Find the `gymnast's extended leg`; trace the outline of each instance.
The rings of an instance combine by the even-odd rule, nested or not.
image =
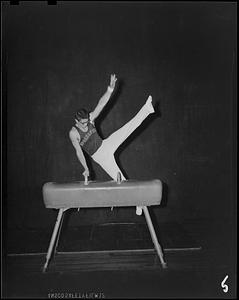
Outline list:
[[[152,105],[152,98],[153,97],[149,96],[146,102],[137,114],[128,122],[118,130],[116,131],[103,141],[101,148],[91,157],[99,164],[100,164],[103,169],[116,181],[118,172],[120,172],[122,180],[125,180],[125,178],[118,166],[116,162],[114,157],[114,153],[117,149],[129,136],[146,118],[150,114],[154,112],[154,109]],[[136,214],[141,216],[142,212],[142,208],[137,206]]]
[[[111,149],[112,152],[114,153],[121,144],[133,133],[135,129],[137,129],[142,122],[152,113],[154,113],[154,109],[152,103],[152,98],[153,97],[149,96],[146,102],[136,115],[128,122],[123,126],[119,129],[110,135],[109,137],[104,140],[104,146]]]

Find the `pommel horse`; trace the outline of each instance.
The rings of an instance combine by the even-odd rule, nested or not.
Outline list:
[[[156,235],[147,206],[158,205],[161,203],[162,193],[162,185],[161,181],[157,179],[149,181],[134,181],[132,180],[122,181],[119,175],[116,181],[109,181],[105,182],[95,181],[88,181],[88,177],[85,177],[85,181],[66,183],[59,183],[49,182],[44,184],[42,190],[44,203],[46,208],[51,208],[59,210],[57,218],[49,245],[45,263],[42,271],[45,272],[47,268],[52,255],[53,249],[55,254],[63,220],[64,212],[71,208],[77,208],[116,207],[138,206],[142,207],[151,236],[154,245],[163,268],[167,267],[165,260],[164,262],[163,252]]]

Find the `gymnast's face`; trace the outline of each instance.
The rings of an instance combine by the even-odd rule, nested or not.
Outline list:
[[[88,119],[89,118],[85,118],[85,119],[76,120],[77,125],[81,128],[85,129],[87,127]]]

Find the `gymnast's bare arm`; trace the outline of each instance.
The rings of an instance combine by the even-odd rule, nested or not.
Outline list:
[[[89,176],[89,171],[85,158],[84,154],[81,147],[79,143],[80,143],[80,136],[77,130],[73,128],[72,128],[69,133],[69,136],[74,147],[76,151],[76,154],[79,160],[84,168],[84,172],[82,174],[85,176]]]
[[[99,115],[103,109],[104,107],[108,102],[115,87],[115,84],[117,80],[115,73],[111,75],[110,84],[107,89],[103,96],[100,99],[97,105],[94,110],[90,113],[90,118],[91,122],[95,122],[94,121]]]

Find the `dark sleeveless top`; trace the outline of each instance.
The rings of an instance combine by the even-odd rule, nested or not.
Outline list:
[[[92,123],[89,122],[87,123],[88,129],[85,133],[76,126],[75,127],[79,133],[81,138],[80,142],[80,146],[91,156],[96,152],[101,145],[102,143],[102,139],[98,134],[95,127]]]

